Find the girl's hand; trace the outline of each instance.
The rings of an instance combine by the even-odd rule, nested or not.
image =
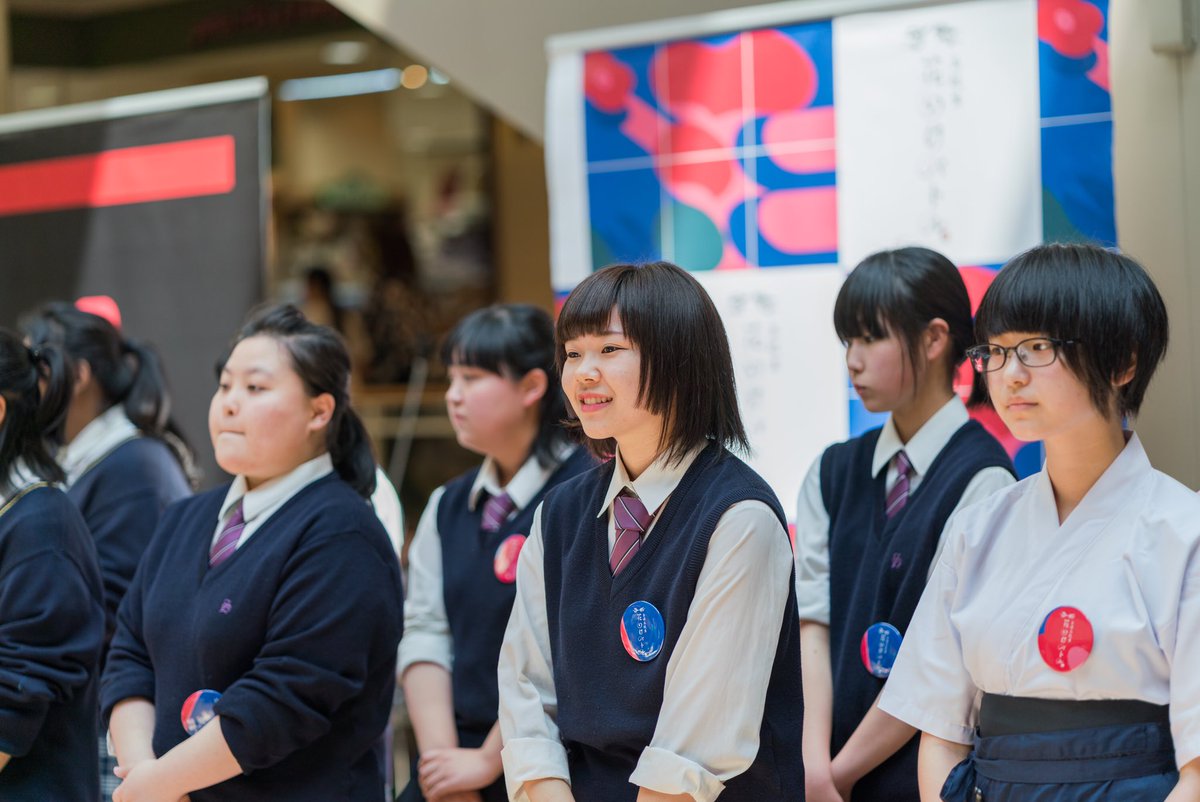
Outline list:
[[[189,802],[189,797],[174,788],[170,778],[162,775],[158,760],[144,760],[131,767],[118,766],[114,770],[114,774],[123,781],[113,793],[113,802]]]
[[[423,754],[418,765],[418,781],[425,796],[432,802],[440,802],[443,797],[456,792],[479,790],[496,781],[501,775],[502,769],[498,761],[479,749],[460,748],[431,749]]]
[[[806,766],[805,777],[805,802],[847,802],[849,795],[843,795],[835,784],[832,772],[817,774],[811,771]]]

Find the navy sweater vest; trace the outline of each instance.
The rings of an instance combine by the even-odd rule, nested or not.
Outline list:
[[[185,474],[174,454],[163,441],[151,437],[137,437],[118,446],[81,476],[66,492],[80,510],[94,540],[104,587],[106,640],[110,639],[115,626],[116,611],[132,580],[133,575],[166,507],[192,493]]]
[[[41,488],[29,491],[0,518],[0,750],[13,756],[0,775],[0,800],[11,802],[92,802],[99,799],[97,739],[97,692],[104,617],[101,581],[91,537],[77,509],[59,489]]]
[[[504,633],[515,597],[515,584],[501,582],[494,573],[494,557],[500,544],[514,534],[528,535],[536,508],[551,488],[595,466],[595,462],[585,448],[578,448],[553,472],[544,486],[526,506],[504,522],[499,531],[493,533],[481,531],[483,502],[472,511],[468,508],[469,493],[478,473],[477,468],[446,484],[437,513],[437,525],[442,544],[444,600],[453,643],[454,656],[452,678],[454,710],[458,728],[486,734],[498,718],[497,664]]]
[[[969,421],[957,430],[936,458],[903,509],[890,520],[885,515],[886,470],[871,479],[873,455],[881,430],[876,428],[859,437],[827,448],[822,458],[820,472],[822,499],[829,515],[830,583],[830,641],[834,696],[833,705],[832,748],[836,755],[862,720],[883,687],[884,680],[870,675],[862,663],[860,645],[864,632],[873,624],[886,621],[905,633],[927,581],[928,572],[944,527],[970,481],[984,468],[1000,467],[1012,472],[1012,464],[1000,444],[975,421]],[[882,802],[917,799],[916,738],[855,786],[853,799]]]
[[[653,736],[663,699],[666,668],[687,617],[712,534],[720,518],[734,503],[757,499],[770,507],[787,527],[781,507],[768,485],[739,459],[711,444],[687,470],[647,541],[617,578],[610,576],[606,516],[596,517],[613,474],[611,463],[561,485],[549,494],[543,506],[541,529],[545,543],[545,586],[550,640],[558,705],[557,723],[566,746],[574,796],[581,802],[633,802],[639,790],[628,780]],[[800,756],[802,709],[798,620],[792,579],[782,622],[746,622],[746,626],[779,626],[780,637],[767,694],[758,755],[748,770],[726,782],[721,802],[769,802],[803,798],[803,772]],[[637,663],[625,652],[618,631],[626,606],[641,599],[653,603],[664,616],[666,635],[661,653],[650,662]],[[738,681],[732,676],[710,678],[717,685]]]
[[[192,802],[384,802],[385,756],[382,743],[394,693],[396,650],[402,630],[402,595],[398,562],[383,527],[366,501],[332,473],[309,484],[281,506],[229,559],[210,570],[208,555],[227,485],[182,501],[167,509],[121,608],[102,683],[101,706],[106,719],[118,701],[139,696],[155,701],[154,752],[160,756],[188,737],[179,720],[183,701],[196,690],[211,689],[224,694],[215,706],[226,739],[244,774],[189,795]]]

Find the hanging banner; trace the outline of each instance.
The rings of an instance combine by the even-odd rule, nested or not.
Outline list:
[[[825,446],[880,424],[884,417],[867,412],[848,386],[842,351],[832,329],[832,307],[843,278],[863,257],[880,249],[920,244],[943,252],[959,265],[975,305],[1001,263],[1043,240],[1085,240],[1116,244],[1112,182],[1112,116],[1108,91],[1107,0],[964,0],[940,2],[845,0],[838,2],[790,2],[645,25],[559,36],[550,40],[546,153],[551,199],[552,277],[560,298],[590,272],[612,262],[667,259],[693,272],[712,294],[730,331],[742,411],[751,429],[752,463],[791,509],[804,473]],[[1040,468],[1040,447],[1014,441],[991,410],[974,413],[1002,440],[1024,474]],[[964,395],[971,379],[964,369],[958,380]]]
[[[208,446],[207,409],[214,387],[213,366],[251,307],[262,300],[266,237],[267,87],[265,79],[249,79],[0,117],[0,325],[15,327],[20,315],[52,300],[72,301],[82,295],[111,295],[120,307],[126,334],[154,345],[163,359],[173,391],[173,413],[195,449],[209,485],[220,478]]]

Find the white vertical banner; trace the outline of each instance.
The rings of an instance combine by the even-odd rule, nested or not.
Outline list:
[[[747,461],[769,483],[781,500],[789,520],[793,518],[800,485],[809,466],[832,440],[844,438],[848,419],[844,357],[832,324],[832,308],[844,277],[837,266],[739,271],[713,271],[693,274],[709,293],[721,315],[731,347],[740,406],[753,451]]]
[[[920,243],[941,251],[958,264],[999,264],[1042,240],[1037,11],[1035,0],[980,0],[934,7],[839,17],[833,22],[837,134],[840,262],[849,268],[875,250]]]
[[[584,55],[581,51],[556,53],[550,60],[548,74],[545,155],[547,174],[551,236],[551,285],[555,291],[569,291],[592,271],[588,199],[585,119],[585,110],[582,93],[584,82]]]

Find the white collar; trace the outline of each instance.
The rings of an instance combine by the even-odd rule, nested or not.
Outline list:
[[[1125,446],[1082,498],[1063,524],[1073,526],[1085,521],[1098,519],[1109,520],[1133,506],[1143,504],[1151,497],[1146,493],[1138,493],[1137,486],[1148,477],[1153,475],[1154,469],[1136,433],[1127,431]],[[1049,510],[1057,526],[1057,506],[1051,481],[1048,473],[1044,467],[1035,477],[1034,494],[1042,507]]]
[[[613,458],[614,470],[610,483],[597,517],[604,515],[618,494],[627,486],[635,493],[649,512],[655,513],[675,489],[688,469],[703,450],[708,443],[702,443],[691,450],[678,462],[669,460],[666,454],[661,454],[635,479],[631,480],[620,456],[619,446],[616,450]]]
[[[490,456],[485,459],[471,487],[468,499],[468,506],[473,512],[484,492],[493,497],[506,492],[518,510],[525,509],[541,490],[555,470],[569,457],[576,447],[572,444],[566,444],[555,453],[555,461],[548,467],[542,465],[535,455],[531,454],[504,487],[500,484],[495,460]]]
[[[19,458],[11,465],[8,481],[9,489],[7,493],[0,492],[0,506],[6,504],[28,486],[41,481],[30,469],[23,458]]]
[[[896,430],[893,418],[889,415],[875,446],[872,464],[872,476],[878,476],[899,450],[904,450],[916,473],[922,476],[928,472],[933,462],[952,437],[970,419],[967,410],[961,399],[955,393],[905,444]]]
[[[95,464],[106,456],[119,445],[139,435],[139,431],[126,415],[122,405],[116,404],[92,420],[62,449],[60,463],[67,477],[68,487],[76,482]]]
[[[333,464],[328,452],[302,464],[286,474],[272,479],[248,491],[245,477],[240,475],[236,477],[228,490],[220,511],[220,520],[224,520],[235,505],[241,500],[243,518],[248,524],[264,512],[285,502],[305,487],[333,471]]]

